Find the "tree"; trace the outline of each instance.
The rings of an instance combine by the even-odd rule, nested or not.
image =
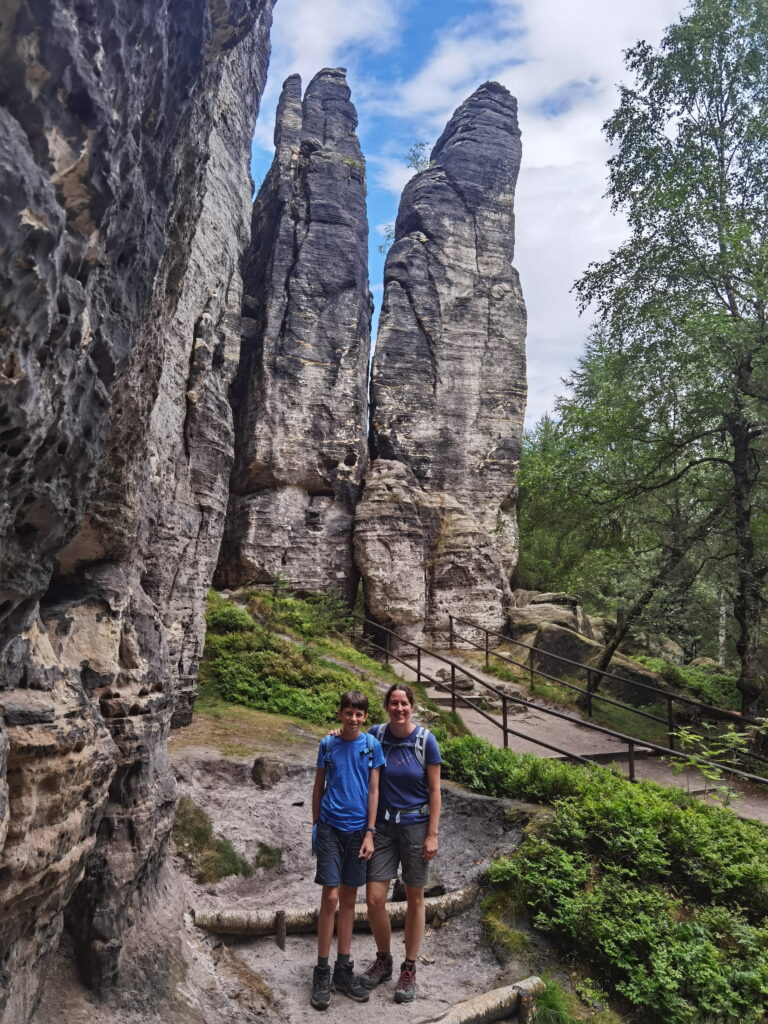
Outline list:
[[[614,210],[625,213],[630,237],[606,262],[591,265],[575,286],[583,309],[594,303],[604,351],[625,363],[651,389],[654,416],[637,417],[630,429],[644,432],[649,449],[648,474],[636,482],[637,493],[663,490],[707,466],[723,484],[732,539],[736,578],[733,599],[743,712],[754,713],[762,693],[759,646],[768,564],[765,546],[764,464],[768,381],[768,14],[765,0],[694,0],[689,12],[667,31],[656,51],[643,41],[625,53],[627,66],[634,75],[635,86],[622,88],[619,106],[604,127],[616,153],[609,162],[609,194]],[[718,496],[706,493],[703,499],[711,504]]]

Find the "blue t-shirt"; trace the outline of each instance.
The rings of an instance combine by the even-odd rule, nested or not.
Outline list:
[[[388,727],[380,734],[386,762],[380,776],[379,799],[379,811],[385,808],[404,810],[428,804],[429,795],[425,769],[420,764],[415,753],[415,742],[418,731],[418,726],[405,738],[397,738]],[[443,763],[435,736],[430,732],[426,737],[424,756],[424,766]],[[429,820],[427,814],[407,818],[410,824]]]
[[[327,736],[318,750],[317,767],[324,768],[326,787],[321,803],[319,820],[344,832],[361,830],[367,827],[369,780],[371,768],[381,768],[385,762],[381,744],[374,738],[362,733],[356,740],[347,741],[339,737]],[[373,745],[372,754],[368,752],[371,741]]]

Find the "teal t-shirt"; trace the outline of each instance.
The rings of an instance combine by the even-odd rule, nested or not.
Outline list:
[[[320,808],[320,821],[345,832],[364,829],[367,825],[367,812],[370,769],[384,766],[384,754],[380,743],[372,737],[368,739],[366,734],[361,734],[356,740],[348,741],[338,737],[327,737],[318,750],[317,767],[324,768],[326,785]],[[369,742],[373,742],[373,749],[369,752]]]

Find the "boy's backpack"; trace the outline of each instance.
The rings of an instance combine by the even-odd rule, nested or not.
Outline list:
[[[425,770],[425,750],[427,739],[430,733],[426,727],[420,726],[413,742],[397,744],[399,746],[407,746],[413,748],[416,759],[423,770]],[[393,744],[385,744],[383,738],[386,724],[382,723],[371,725],[367,735],[376,737],[382,745],[386,759],[387,752],[386,748],[394,746]]]
[[[324,790],[327,789],[333,765],[333,745],[331,741],[338,737],[327,735],[320,741],[320,750],[322,755],[324,767]],[[371,731],[361,734],[365,737],[366,743],[365,754],[367,755],[369,771],[373,768],[374,745]]]

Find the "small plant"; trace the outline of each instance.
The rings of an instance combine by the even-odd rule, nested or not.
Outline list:
[[[246,860],[237,853],[229,841],[214,834],[211,820],[204,810],[187,797],[181,797],[178,802],[173,827],[173,836],[178,851],[185,857],[192,867],[198,883],[211,883],[233,874],[248,876],[252,873],[251,867]]]
[[[278,867],[282,862],[283,850],[279,847],[274,847],[260,841],[258,843],[258,851],[253,861],[253,868],[259,868],[272,869]]]

